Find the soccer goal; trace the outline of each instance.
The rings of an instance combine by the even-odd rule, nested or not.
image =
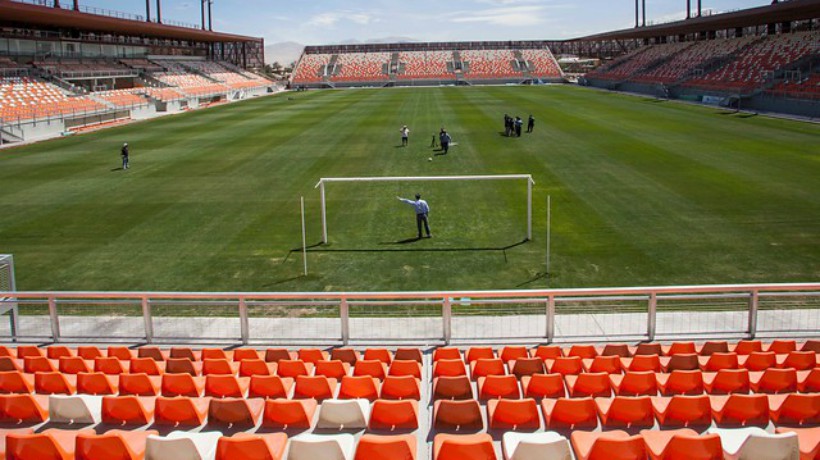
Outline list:
[[[328,184],[339,183],[356,183],[360,184],[375,183],[389,183],[402,184],[412,182],[449,182],[454,183],[468,181],[472,182],[479,181],[522,181],[526,183],[526,192],[525,196],[526,206],[525,240],[532,240],[532,216],[533,210],[532,189],[534,182],[530,174],[507,174],[503,175],[472,175],[450,176],[420,176],[398,177],[341,177],[321,178],[314,188],[320,189],[321,209],[322,243],[328,244],[328,213],[327,209],[328,195]],[[436,206],[431,203],[432,208]]]

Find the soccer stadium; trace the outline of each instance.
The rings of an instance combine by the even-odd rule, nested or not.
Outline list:
[[[307,460],[818,460],[820,452],[820,0],[631,2],[518,0],[371,2],[389,22],[356,8],[366,2],[275,2],[247,0],[0,0],[0,459],[21,460]],[[291,59],[269,57],[267,42],[280,37],[307,42]]]

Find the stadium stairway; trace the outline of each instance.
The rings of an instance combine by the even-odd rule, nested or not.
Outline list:
[[[0,346],[0,456],[11,459],[234,459],[435,459],[693,459],[817,459],[820,454],[820,340],[727,341],[588,345],[491,346],[418,348],[238,349],[142,346]]]

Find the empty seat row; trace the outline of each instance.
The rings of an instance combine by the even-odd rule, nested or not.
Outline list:
[[[785,395],[737,395],[717,396],[627,397],[621,396],[610,398],[545,399],[540,402],[541,414],[534,398],[489,400],[486,406],[487,423],[491,429],[539,430],[543,426],[552,429],[593,429],[598,427],[617,428],[652,427],[657,419],[660,426],[707,426],[714,422],[723,425],[766,425],[771,421],[778,424],[812,425],[820,422],[820,395],[789,394]],[[439,400],[434,403],[433,425],[437,430],[480,431],[485,429],[480,403],[475,400]]]
[[[818,452],[817,442],[820,437],[820,428],[806,429],[783,429],[772,435],[758,428],[726,429],[711,429],[701,435],[690,429],[685,428],[667,431],[642,430],[639,434],[631,435],[621,430],[598,432],[576,431],[571,434],[570,440],[557,432],[533,433],[504,433],[502,440],[502,450],[505,458],[509,460],[570,459],[570,444],[577,460],[699,460],[746,459],[753,460],[776,459],[789,459],[814,460]],[[483,433],[472,435],[437,434],[434,439],[433,460],[497,459],[491,436]]]
[[[367,429],[373,431],[413,431],[419,427],[418,402],[413,400],[376,400],[372,403],[366,399],[330,400],[319,403],[312,399],[299,400],[250,398],[166,397],[63,395],[1,395],[0,400],[0,423],[35,424],[45,422],[72,424],[96,424],[102,422],[117,425],[144,425],[149,424],[193,427],[208,424],[254,427],[261,419],[263,426],[275,429],[308,429],[314,426],[321,429]],[[313,418],[318,408],[318,417]]]

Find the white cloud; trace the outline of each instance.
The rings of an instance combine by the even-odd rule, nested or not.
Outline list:
[[[462,23],[483,23],[502,26],[531,26],[542,24],[544,20],[540,13],[546,8],[542,6],[515,6],[506,8],[495,8],[469,12],[460,12],[454,15],[451,22]]]
[[[309,26],[320,27],[330,27],[340,22],[350,22],[361,25],[365,25],[378,22],[378,18],[377,18],[371,14],[362,12],[341,11],[339,12],[328,12],[319,14],[312,17],[305,23]]]

